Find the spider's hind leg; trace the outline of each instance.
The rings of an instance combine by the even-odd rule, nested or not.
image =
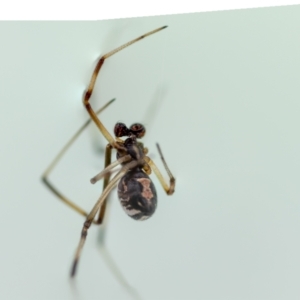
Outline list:
[[[66,144],[56,156],[49,166],[45,171],[42,176],[42,181],[47,187],[52,192],[63,202],[71,208],[73,209],[85,217],[87,217],[88,213],[87,212],[65,196],[53,185],[49,179],[50,174],[62,157],[72,145],[75,141],[89,124],[93,121],[89,118],[78,130]],[[112,99],[102,107],[98,110],[96,112],[97,116],[100,113],[112,103],[115,99]],[[107,156],[108,154],[106,156],[106,160],[108,160]]]

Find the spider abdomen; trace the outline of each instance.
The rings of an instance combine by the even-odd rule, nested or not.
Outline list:
[[[123,209],[127,214],[127,215],[136,220],[145,220],[149,218],[155,211],[157,204],[157,196],[155,187],[148,175],[143,172],[139,167],[130,171],[123,176],[120,181],[118,185],[118,196]]]

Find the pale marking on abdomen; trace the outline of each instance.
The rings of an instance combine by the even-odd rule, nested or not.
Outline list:
[[[150,201],[154,196],[150,187],[151,181],[150,179],[146,178],[138,178],[140,179],[135,179],[139,182],[140,182],[143,188],[143,190],[141,194],[146,200]]]

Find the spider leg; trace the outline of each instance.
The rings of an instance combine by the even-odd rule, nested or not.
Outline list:
[[[111,271],[119,282],[128,292],[135,299],[141,299],[139,295],[134,288],[130,286],[130,285],[119,269],[116,263],[111,255],[105,245],[105,239],[106,225],[103,221],[106,210],[107,199],[105,199],[100,209],[97,221],[94,223],[101,224],[101,226],[98,238],[99,248],[100,253],[101,251],[101,256],[103,257],[105,262]],[[111,162],[111,145],[107,144],[106,150],[105,161],[105,166],[108,166],[104,170],[97,175],[92,178],[90,182],[94,183],[101,179],[105,176],[103,184],[103,191],[109,183],[110,176],[113,168],[118,165],[129,160],[131,158],[130,154],[125,156],[112,163]]]
[[[91,183],[95,183],[100,180],[104,177],[103,186],[103,191],[104,191],[108,184],[110,179],[111,171],[114,167],[130,159],[130,155],[127,155],[119,159],[113,163],[111,163],[111,152],[112,148],[110,144],[107,144],[106,148],[105,163],[105,169],[101,172],[91,179]],[[105,199],[100,209],[98,217],[96,221],[93,222],[96,224],[102,224],[104,217],[106,209],[107,199]]]
[[[86,217],[88,214],[85,210],[80,207],[70,200],[65,196],[51,183],[49,179],[48,180],[49,175],[62,157],[74,142],[87,126],[91,123],[92,119],[88,119],[79,129],[65,145],[57,155],[46,170],[45,171],[42,176],[42,181],[60,200],[80,214]],[[115,99],[112,99],[102,107],[98,110],[96,111],[96,115],[100,113],[112,103]]]
[[[107,199],[106,198],[103,204],[100,209],[99,213],[98,218],[95,223],[100,225],[101,224],[102,224],[106,210]],[[110,144],[107,144],[105,152],[105,168],[107,168],[111,163],[111,156],[112,148]],[[103,191],[104,191],[108,184],[110,179],[110,173],[107,173],[105,177],[103,183]]]
[[[100,180],[106,175],[106,177],[109,172],[111,174],[113,172],[112,169],[122,163],[127,162],[132,159],[130,155],[128,154],[124,156],[115,161],[109,165],[103,170],[98,174],[95,176],[90,180],[92,184],[93,184]]]
[[[131,45],[150,35],[151,35],[167,27],[168,26],[164,26],[149,32],[133,40],[128,42],[121,46],[109,52],[101,57],[98,62],[95,68],[93,73],[88,87],[84,95],[83,102],[85,107],[91,118],[112,147],[117,148],[118,148],[118,146],[112,136],[105,127],[97,116],[97,115],[94,111],[89,101],[92,95],[96,80],[100,70],[105,60],[118,52]]]
[[[101,254],[104,259],[105,263],[107,264],[111,271],[117,279],[121,285],[125,288],[130,295],[131,295],[132,299],[139,300],[141,300],[142,299],[138,292],[129,284],[124,276],[119,269],[116,263],[113,259],[106,247],[105,248],[103,244],[101,245],[100,243],[100,248]]]
[[[98,211],[99,211],[105,200],[111,191],[117,184],[118,182],[124,175],[129,169],[133,168],[138,165],[139,161],[132,161],[123,167],[113,178],[107,185],[105,189],[96,203],[91,211],[86,218],[86,222],[85,220],[81,233],[81,236],[78,247],[77,247],[74,260],[71,271],[71,277],[74,277],[76,273],[77,266],[80,256],[83,247],[85,242],[89,227],[90,227]]]
[[[161,173],[156,165],[150,158],[146,156],[145,159],[159,180],[167,195],[171,195],[174,193],[175,187],[175,179],[170,170],[165,160],[161,150],[159,144],[156,144],[159,153],[164,166],[167,172],[170,179],[169,180],[169,184],[166,182]]]

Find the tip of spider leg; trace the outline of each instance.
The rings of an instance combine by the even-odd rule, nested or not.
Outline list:
[[[77,265],[78,261],[76,260],[75,260],[72,267],[70,275],[72,278],[74,277],[76,273]]]
[[[91,178],[90,181],[92,184],[96,183],[96,179],[95,178]]]
[[[110,100],[109,103],[110,104],[116,100],[116,98],[114,98]]]
[[[168,25],[166,25],[161,28],[164,29],[168,27]]]

